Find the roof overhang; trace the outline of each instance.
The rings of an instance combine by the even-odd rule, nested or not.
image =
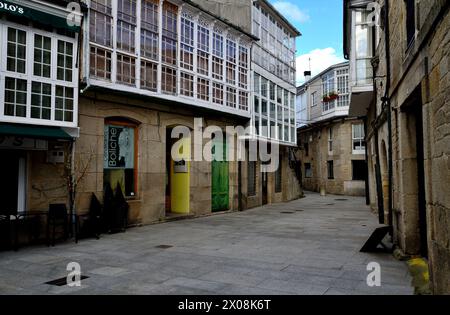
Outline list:
[[[261,39],[246,31],[237,25],[223,18],[222,17],[207,10],[200,5],[196,3],[191,0],[181,0],[185,3],[197,9],[210,16],[238,32],[246,36],[249,40],[258,41]]]
[[[365,92],[352,93],[351,95],[349,112],[349,116],[352,117],[365,117],[367,114],[369,108],[373,101],[374,93],[373,91],[363,91]]]
[[[296,37],[302,36],[301,32],[290,22],[268,1],[266,0],[256,0],[253,2],[257,2],[261,5],[266,9],[270,10],[273,13],[283,22],[284,26],[288,28],[292,33]]]
[[[144,101],[148,104],[145,106],[149,109],[173,112],[186,115],[206,115],[218,118],[220,117],[242,123],[247,123],[251,118],[250,113],[227,111],[226,106],[216,109],[205,107],[194,101],[184,102],[172,96],[166,95],[150,96],[122,90],[117,87],[108,87],[94,84],[88,85],[79,97],[96,98],[100,95],[110,95]],[[129,106],[133,106],[130,102]]]

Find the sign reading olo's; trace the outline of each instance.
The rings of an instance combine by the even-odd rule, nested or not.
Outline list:
[[[3,1],[0,0],[0,11],[5,11],[7,12],[16,14],[23,15],[25,11],[23,7]]]

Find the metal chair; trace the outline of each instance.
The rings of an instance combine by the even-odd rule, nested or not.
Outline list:
[[[76,227],[75,242],[78,243],[79,237],[83,231],[85,236],[93,236],[97,239],[99,239],[101,234],[102,226],[102,206],[94,193],[93,192],[91,199],[89,210],[88,214],[81,215],[77,215],[76,220]]]
[[[12,227],[12,223],[10,217],[10,215],[1,214],[0,217],[0,250],[5,249],[10,249],[12,245],[11,231]]]

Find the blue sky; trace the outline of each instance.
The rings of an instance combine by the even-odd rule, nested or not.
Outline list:
[[[344,61],[343,55],[342,30],[342,0],[269,0],[289,21],[299,29],[302,35],[297,41],[297,84],[304,82],[303,72],[309,68],[309,58],[311,58],[311,68],[313,75],[317,74],[331,65],[337,63]]]

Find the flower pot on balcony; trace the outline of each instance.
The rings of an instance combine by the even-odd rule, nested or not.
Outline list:
[[[339,98],[339,95],[335,92],[331,92],[327,95],[329,103],[331,101],[333,101]]]

